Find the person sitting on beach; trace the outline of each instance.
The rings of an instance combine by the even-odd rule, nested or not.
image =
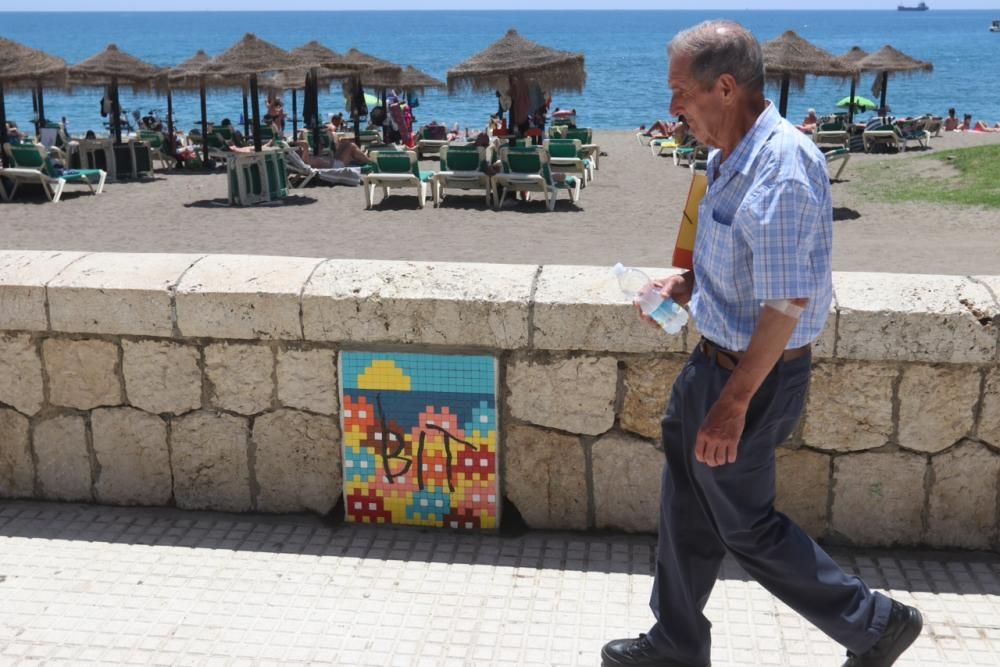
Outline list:
[[[806,134],[812,134],[816,129],[818,122],[815,109],[810,108],[807,112],[807,115],[801,124],[796,126],[800,131]]]
[[[962,123],[958,126],[958,130],[963,131],[968,131],[973,129],[972,114],[964,114]]]
[[[331,115],[329,121],[328,126],[331,127],[334,132],[339,131],[343,127],[344,123],[344,118],[342,112],[337,112],[339,113]]]
[[[12,139],[20,139],[21,135],[15,123],[5,122],[5,127],[7,136]]]
[[[955,108],[948,108],[948,115],[944,122],[943,129],[946,131],[955,131],[959,129],[959,121],[957,117]]]
[[[267,111],[266,115],[272,124],[274,125],[283,133],[285,122],[286,114],[283,108],[283,101],[278,97],[267,99]]]
[[[230,129],[233,137],[232,144],[237,147],[242,147],[246,146],[246,142],[243,136],[233,125],[229,118],[224,118],[221,122],[221,127]]]
[[[678,118],[678,122],[673,125],[671,136],[676,146],[683,146],[689,141],[689,129],[684,115],[680,115]]]

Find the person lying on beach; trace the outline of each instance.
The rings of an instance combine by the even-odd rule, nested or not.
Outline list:
[[[974,127],[974,131],[983,132],[1000,132],[1000,122],[997,123],[995,127],[991,127],[985,122],[981,120],[975,123]]]
[[[946,131],[955,131],[959,129],[959,121],[956,115],[956,108],[948,108],[948,115],[944,122],[943,129]]]
[[[818,120],[815,109],[809,108],[807,114],[802,124],[796,126],[800,131],[806,134],[812,134],[815,130],[818,123]]]
[[[674,124],[661,120],[657,120],[646,130],[644,125],[641,125],[639,129],[642,135],[656,138],[659,137],[669,137],[673,131],[674,127]]]
[[[306,142],[297,142],[295,146],[303,160],[312,167],[317,169],[336,168],[342,168],[350,166],[373,164],[375,162],[349,139],[337,140],[332,136],[334,151],[332,156],[318,156],[312,155]]]

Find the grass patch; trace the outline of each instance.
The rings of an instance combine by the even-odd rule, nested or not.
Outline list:
[[[893,160],[867,165],[861,170],[859,189],[868,198],[874,201],[905,202],[922,202],[1000,208],[1000,144],[943,151],[914,159]],[[930,164],[933,160],[942,163],[940,167]]]

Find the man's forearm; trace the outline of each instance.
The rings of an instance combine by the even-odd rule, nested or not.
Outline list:
[[[798,319],[768,307],[764,307],[747,349],[725,386],[720,396],[720,401],[727,400],[732,401],[747,406],[758,389],[780,358],[798,323]],[[809,301],[805,299],[793,299],[792,304],[804,307]]]

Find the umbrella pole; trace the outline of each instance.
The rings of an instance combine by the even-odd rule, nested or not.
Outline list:
[[[35,126],[35,135],[38,136],[40,132],[39,118],[37,112],[38,109],[37,104],[37,90],[33,88],[31,91],[32,103],[32,109],[34,117],[33,123]]]
[[[857,79],[857,77],[852,77],[851,80],[850,92],[848,108],[848,125],[853,125]]]
[[[248,104],[247,91],[245,87],[242,90],[242,101],[244,125],[244,137],[250,137],[250,118]]]
[[[251,98],[252,111],[253,115],[253,123],[254,151],[260,153],[262,149],[260,134],[260,114],[259,97],[257,75],[255,73],[250,75],[250,89],[249,93]]]
[[[294,88],[292,91],[292,111],[293,141],[297,135],[297,92]]]
[[[121,144],[120,107],[120,101],[119,96],[118,81],[117,77],[112,77],[111,83],[112,89],[113,124],[114,137],[116,145]]]
[[[208,141],[207,118],[207,109],[205,81],[203,76],[200,80],[199,90],[200,96],[201,126],[203,151],[203,161],[202,159],[203,168],[208,168],[209,150]]]
[[[360,137],[360,109],[364,101],[364,95],[360,77],[361,76],[355,77],[355,103],[356,111],[354,120],[355,140],[355,145],[359,147],[361,146]]]
[[[6,117],[3,84],[0,80],[0,166],[6,168],[8,164],[6,153],[3,148],[7,141]]]
[[[784,119],[787,115],[787,111],[790,77],[786,74],[782,79],[780,88],[779,109],[780,114]]]
[[[316,68],[312,68],[307,83],[311,102],[312,118],[314,141],[314,155],[319,156],[322,152],[320,124],[318,106],[318,81]]]
[[[888,71],[886,71],[881,74],[882,79],[881,88],[880,113],[884,119],[887,113],[886,103],[887,97],[887,91]]]
[[[386,88],[381,88],[381,103],[385,116],[382,125],[382,143],[388,143],[387,138],[389,124],[387,125],[388,120],[387,95]]]
[[[167,135],[168,147],[168,155],[173,156],[175,155],[175,129],[173,123],[172,91],[168,88],[167,93],[167,121],[168,131]]]
[[[39,127],[44,127],[45,123],[44,102],[43,87],[40,81],[37,85],[37,93],[38,119]]]

